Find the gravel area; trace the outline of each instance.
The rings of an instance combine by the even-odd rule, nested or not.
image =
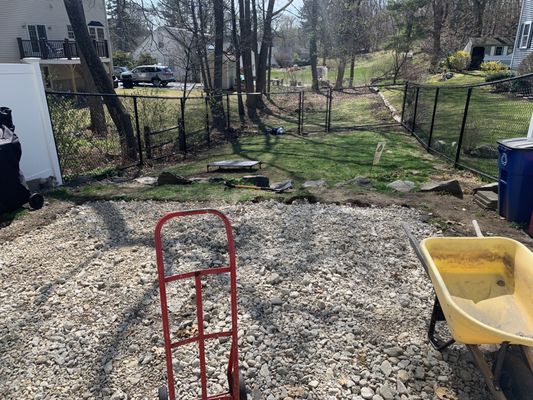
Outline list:
[[[239,205],[209,204],[227,214],[234,225],[238,260],[240,360],[251,399],[311,399],[485,399],[490,397],[464,346],[454,346],[443,355],[433,350],[425,337],[433,299],[432,286],[411,251],[398,223],[404,221],[411,225],[419,238],[438,233],[432,226],[423,223],[418,212],[404,207],[366,208],[303,203],[288,205],[272,202]],[[145,202],[96,202],[74,207],[48,226],[0,245],[0,398],[5,399],[152,399],[166,379],[153,240],[153,229],[157,219],[170,210],[198,208],[196,204]],[[164,236],[168,269],[183,271],[224,264],[226,259],[221,225],[203,217],[169,225]],[[195,333],[193,286],[189,283],[171,284],[169,290],[173,338],[182,338]],[[229,286],[225,276],[213,276],[205,281],[206,330],[211,333],[229,325]],[[189,399],[198,393],[198,358],[194,344],[173,353],[178,399]],[[226,387],[224,375],[229,342],[220,338],[208,346],[209,381],[213,394]]]

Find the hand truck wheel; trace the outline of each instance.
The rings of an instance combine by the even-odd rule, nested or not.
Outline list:
[[[247,400],[247,393],[245,381],[243,376],[241,372],[239,370],[239,400]],[[230,393],[231,395],[233,388],[233,375],[232,375],[228,383],[229,383]]]
[[[158,388],[158,399],[161,400],[168,400],[168,391],[166,386],[165,386]]]

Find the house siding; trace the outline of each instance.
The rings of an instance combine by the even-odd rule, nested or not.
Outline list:
[[[70,23],[64,5],[63,0],[17,0],[15,1],[4,1],[2,5],[2,11],[0,14],[0,46],[0,63],[16,63],[20,62],[20,56],[16,38],[29,39],[27,25],[45,25],[48,39],[53,40],[62,40],[68,37],[67,31],[67,27]],[[84,8],[87,22],[93,21],[97,21],[103,24],[106,38],[109,38],[109,34],[104,0],[84,0]]]
[[[517,35],[515,41],[515,48],[511,65],[511,69],[516,70],[520,64],[529,54],[533,53],[533,49],[531,45],[528,49],[520,49],[519,47],[521,28],[522,24],[526,21],[533,21],[533,0],[523,0],[522,5],[522,9],[517,31]]]
[[[132,53],[133,59],[138,59],[142,53],[148,53],[156,60],[157,64],[168,66],[173,72],[175,78],[179,81],[183,81],[186,73],[185,67],[187,63],[185,50],[167,30],[165,27],[159,27],[140,44]],[[190,38],[191,34],[187,31],[181,30],[172,33],[182,40],[186,43],[190,42]],[[163,43],[163,48],[159,48],[159,43]],[[188,80],[193,79],[189,75]]]

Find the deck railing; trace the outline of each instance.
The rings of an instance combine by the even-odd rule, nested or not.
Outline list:
[[[79,53],[77,43],[78,42],[67,39],[61,40],[49,40],[45,39],[33,40],[25,40],[21,38],[17,38],[18,45],[21,58],[32,57],[37,57],[43,59],[68,59],[79,58]],[[104,58],[109,58],[109,49],[107,40],[100,41],[92,40],[99,57]]]

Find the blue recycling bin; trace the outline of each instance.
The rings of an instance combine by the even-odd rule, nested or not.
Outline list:
[[[498,157],[499,175],[498,195],[499,199],[498,206],[499,214],[508,220],[513,222],[529,224],[533,207],[533,141],[526,138],[513,138],[498,141],[499,159]]]

